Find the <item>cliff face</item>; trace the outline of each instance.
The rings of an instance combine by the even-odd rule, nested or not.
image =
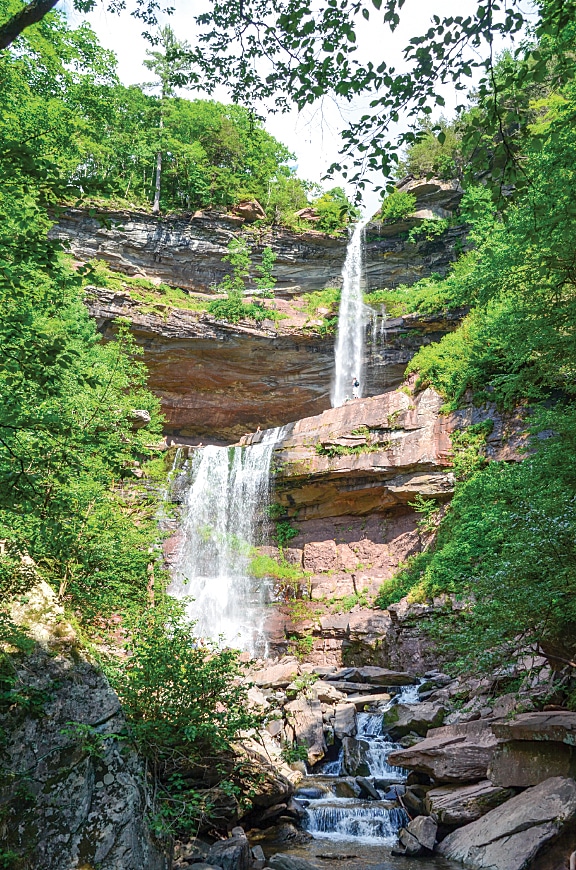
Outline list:
[[[401,563],[430,543],[431,532],[418,523],[421,518],[411,505],[418,495],[434,500],[441,514],[454,489],[450,432],[489,419],[493,425],[484,449],[488,459],[520,461],[525,434],[521,415],[502,416],[493,405],[476,409],[472,404],[449,416],[441,415],[442,398],[430,388],[413,397],[400,390],[350,403],[288,426],[276,449],[273,462],[276,501],[284,507],[297,532],[283,556],[306,572],[297,608],[288,603],[275,606],[265,625],[272,650],[281,653],[291,650],[291,638],[312,638],[311,658],[319,663],[369,663],[421,672],[430,667],[435,655],[424,627],[435,611],[432,606],[417,605],[407,615],[395,605],[385,612],[368,605],[383,583],[393,576]],[[441,611],[460,605],[444,597],[435,607]],[[245,437],[244,443],[256,443],[262,436],[261,432]]]
[[[277,257],[274,267],[278,295],[340,285],[348,235],[344,232],[336,237],[312,230],[297,232],[279,227],[255,229],[238,216],[207,211],[181,216],[156,217],[145,213],[107,211],[100,221],[86,210],[71,209],[61,216],[51,232],[51,236],[65,241],[76,259],[82,262],[95,258],[104,260],[114,269],[129,275],[140,275],[193,291],[209,292],[229,271],[222,259],[229,242],[240,233],[254,250],[253,261],[257,264],[263,247],[271,245]],[[438,239],[410,244],[405,232],[425,219],[450,215],[462,192],[453,183],[437,182],[419,182],[410,188],[417,197],[417,210],[413,218],[391,225],[369,224],[366,231],[365,270],[368,289],[393,287],[400,283],[411,283],[434,272],[445,273],[464,237],[463,227],[451,228]]]
[[[0,729],[3,736],[0,787],[0,799],[3,809],[0,821],[0,842],[20,856],[15,866],[37,870],[98,867],[102,870],[167,870],[171,862],[154,841],[146,822],[148,784],[143,764],[126,739],[126,724],[118,698],[101,672],[82,654],[74,631],[50,587],[41,580],[22,601],[12,604],[12,619],[27,630],[34,643],[30,653],[5,656],[2,669],[15,680],[15,701],[0,710]]]
[[[333,367],[333,336],[323,336],[309,329],[291,327],[289,321],[267,321],[259,328],[243,324],[233,325],[217,321],[209,315],[182,309],[167,309],[164,315],[146,310],[126,294],[92,287],[86,302],[104,336],[113,335],[113,321],[119,317],[129,318],[135,339],[144,349],[144,359],[149,371],[149,387],[160,397],[167,420],[166,432],[176,440],[196,439],[232,442],[260,426],[264,429],[318,414],[330,406],[330,385]],[[411,316],[387,321],[385,334],[367,335],[366,391],[376,395],[401,383],[405,365],[420,346],[436,340],[454,327],[458,318],[419,318]]]

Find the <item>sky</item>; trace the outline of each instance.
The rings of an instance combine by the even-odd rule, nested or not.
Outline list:
[[[325,98],[300,113],[295,109],[287,114],[267,114],[265,106],[255,107],[265,118],[266,129],[294,152],[298,175],[308,180],[321,183],[325,189],[338,185],[344,186],[350,196],[355,192],[338,174],[331,180],[322,180],[332,162],[337,161],[340,144],[340,132],[350,122],[368,112],[370,97],[354,98],[352,103]],[[368,22],[360,19],[358,23],[358,56],[364,61],[369,59],[378,64],[383,60],[398,68],[402,67],[402,50],[412,36],[425,32],[435,11],[441,15],[463,15],[476,9],[476,0],[437,0],[434,6],[427,0],[407,0],[401,14],[401,24],[393,34],[374,14]],[[72,10],[69,1],[66,10],[72,22],[77,24],[82,17],[89,21],[103,45],[117,53],[119,78],[127,85],[150,81],[150,73],[142,65],[149,44],[141,35],[143,25],[127,13],[117,15],[107,12],[101,3],[91,14],[81,16]],[[194,16],[201,11],[198,5],[176,1],[175,13],[160,22],[170,24],[179,40],[195,44]],[[447,104],[442,113],[449,117],[463,96],[446,87],[442,93]],[[370,214],[377,212],[382,195],[369,190],[364,196],[363,209]],[[226,91],[222,89],[212,96],[222,102],[228,102]],[[195,92],[189,96],[203,96]],[[373,177],[377,184],[381,178]]]

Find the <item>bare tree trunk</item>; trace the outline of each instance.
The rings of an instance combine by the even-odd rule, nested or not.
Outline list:
[[[160,200],[161,182],[162,160],[162,152],[158,150],[156,157],[156,168],[155,191],[152,212],[156,214],[160,212]]]
[[[0,50],[8,47],[23,31],[27,27],[41,20],[56,4],[59,0],[33,0],[14,15],[7,21],[0,26]]]
[[[156,157],[156,168],[155,187],[154,200],[152,210],[152,214],[158,214],[160,211],[161,176],[162,170],[162,151],[158,150]],[[163,116],[161,113],[159,128],[161,132],[163,128]]]

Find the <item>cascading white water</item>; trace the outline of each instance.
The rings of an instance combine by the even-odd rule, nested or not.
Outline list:
[[[317,838],[326,837],[332,839],[357,840],[368,843],[372,842],[394,844],[397,837],[398,830],[407,823],[407,815],[401,808],[382,807],[375,803],[363,804],[353,799],[339,798],[315,801],[313,811],[308,810],[307,830]]]
[[[308,794],[303,790],[305,801],[305,827],[316,838],[325,838],[339,840],[352,840],[369,844],[394,844],[399,828],[409,820],[403,809],[390,807],[388,802],[358,798],[346,798],[336,797],[338,778],[353,771],[346,771],[345,753],[342,749],[337,760],[322,764],[319,794]],[[388,786],[403,783],[406,778],[406,771],[388,764],[388,754],[398,747],[383,731],[383,714],[397,703],[415,703],[419,701],[418,686],[402,686],[397,695],[375,712],[358,712],[355,717],[357,745],[360,749],[362,759],[368,768],[370,781],[377,784],[380,797],[384,798]],[[351,782],[351,775],[346,782]]]
[[[343,283],[339,310],[338,325],[335,349],[335,367],[331,395],[331,407],[339,407],[352,397],[352,381],[356,377],[360,383],[360,395],[362,395],[363,379],[363,365],[366,316],[366,307],[363,302],[362,285],[362,269],[363,259],[362,255],[364,230],[367,220],[363,219],[356,224],[348,244],[345,262],[342,273]]]
[[[187,495],[182,526],[182,540],[175,562],[174,578],[170,592],[177,597],[192,597],[186,613],[196,623],[196,634],[200,638],[213,640],[260,655],[267,653],[262,628],[264,616],[265,589],[262,583],[256,586],[248,571],[252,548],[268,497],[270,466],[275,444],[282,436],[281,428],[264,432],[261,443],[247,447],[222,447],[208,446],[196,452],[190,472],[191,482]]]

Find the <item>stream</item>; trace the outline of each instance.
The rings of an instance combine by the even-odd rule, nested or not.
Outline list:
[[[346,750],[342,748],[336,760],[320,763],[315,770],[307,775],[294,794],[295,802],[303,810],[302,827],[313,837],[310,841],[293,846],[275,841],[273,829],[258,840],[269,857],[277,851],[307,860],[327,870],[338,867],[350,870],[372,867],[382,870],[434,870],[446,870],[457,866],[438,857],[407,858],[390,854],[396,844],[399,829],[408,823],[409,817],[397,800],[398,794],[402,795],[407,772],[388,764],[388,755],[398,747],[383,731],[383,714],[395,703],[417,703],[419,686],[403,686],[395,697],[366,712],[357,712],[355,740],[360,750],[360,758],[369,771],[362,779],[373,791],[373,799],[361,794],[359,779],[346,769]]]

